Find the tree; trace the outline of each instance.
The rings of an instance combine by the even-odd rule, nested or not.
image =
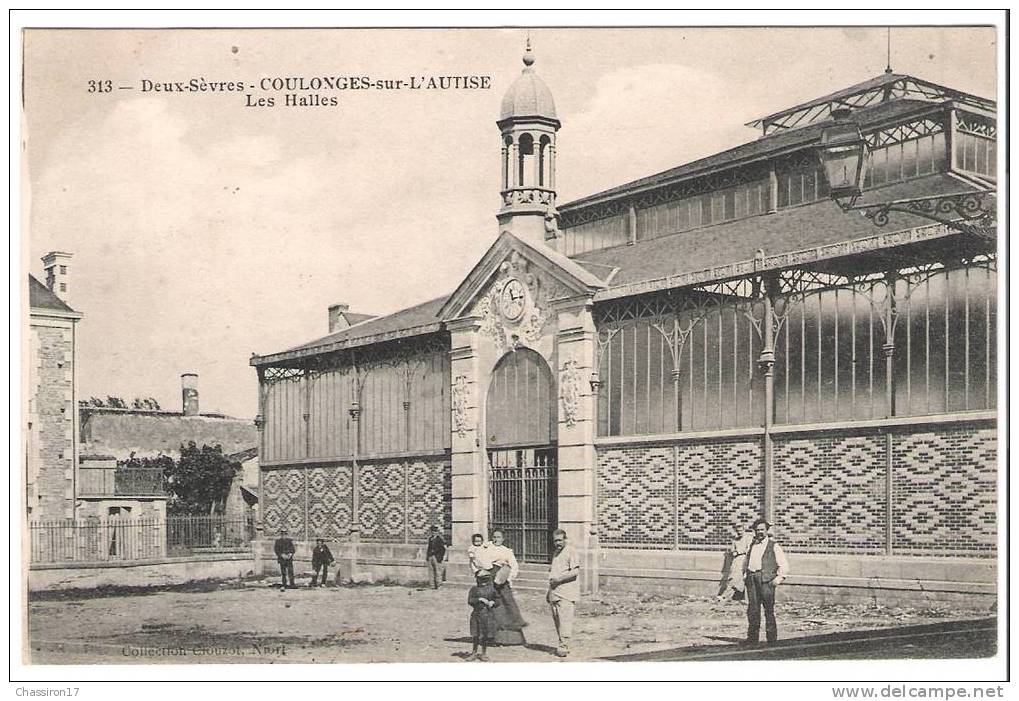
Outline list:
[[[176,513],[203,514],[212,514],[225,509],[225,503],[234,477],[241,466],[239,462],[232,461],[224,455],[220,445],[199,447],[191,440],[187,445],[181,445],[181,455],[178,461],[167,466],[164,471],[170,497],[169,508]]]
[[[138,410],[153,410],[157,411],[160,410],[160,406],[157,400],[151,396],[146,398],[135,398],[132,403],[132,408]]]

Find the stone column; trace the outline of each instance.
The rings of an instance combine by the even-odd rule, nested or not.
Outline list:
[[[479,385],[478,331],[480,320],[476,317],[466,317],[448,322],[451,339],[450,361],[451,391],[451,426],[452,536],[454,551],[461,556],[473,532],[486,532],[486,500],[484,460],[481,455],[481,437],[479,432],[481,396],[483,389]]]
[[[566,531],[568,538],[582,558],[581,589],[588,594],[598,590],[599,549],[597,533],[595,495],[596,452],[594,445],[596,418],[596,394],[591,385],[595,359],[596,336],[592,313],[592,300],[587,296],[563,301],[557,305],[558,327],[556,341],[558,408],[558,460],[559,478],[558,513],[559,527]]]
[[[553,190],[556,190],[555,173],[555,149],[554,134],[553,137],[553,141],[549,144],[550,153],[549,160],[548,187]]]

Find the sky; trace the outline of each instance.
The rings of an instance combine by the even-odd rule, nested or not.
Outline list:
[[[79,396],[156,397],[165,409],[180,410],[180,374],[198,373],[202,409],[250,419],[257,413],[257,379],[248,357],[280,351],[327,334],[327,306],[344,301],[355,312],[382,314],[450,293],[497,237],[500,141],[496,121],[502,95],[521,71],[524,29],[396,30],[222,30],[28,30],[24,36],[23,266],[42,281],[41,257],[49,250],[71,251],[71,304],[85,315],[78,327]],[[552,89],[561,123],[556,162],[560,204],[757,138],[744,122],[879,75],[886,66],[886,28],[784,28],[530,29],[538,74]],[[490,76],[490,89],[459,90],[320,91],[339,100],[337,107],[247,107],[244,92],[142,93],[142,81],[256,82],[271,77],[362,76],[381,78],[448,75]],[[891,28],[891,68],[980,96],[996,98],[994,28]],[[111,80],[111,93],[88,93],[89,80]],[[247,90],[255,97],[281,94]]]

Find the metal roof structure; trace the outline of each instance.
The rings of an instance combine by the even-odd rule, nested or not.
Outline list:
[[[890,72],[832,93],[748,122],[745,126],[761,129],[764,136],[779,130],[791,129],[830,118],[832,110],[840,108],[856,109],[899,99],[907,99],[934,102],[949,100],[984,110],[993,111],[997,107],[994,101],[933,83],[908,75]]]

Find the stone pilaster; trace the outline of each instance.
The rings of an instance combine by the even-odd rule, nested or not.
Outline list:
[[[481,417],[481,404],[484,387],[480,386],[481,373],[479,359],[478,339],[479,319],[475,317],[465,317],[448,323],[451,339],[450,361],[452,390],[451,395],[451,408],[452,448],[451,453],[452,509],[452,536],[454,551],[462,552],[474,532],[486,532],[486,498],[485,469],[481,459],[479,426]]]
[[[557,331],[558,445],[559,487],[558,510],[559,527],[566,531],[569,540],[584,559],[581,584],[583,592],[593,592],[598,590],[598,547],[595,502],[595,481],[596,455],[594,446],[596,409],[596,395],[591,385],[592,373],[594,369],[596,336],[590,297],[562,301],[557,306]]]

